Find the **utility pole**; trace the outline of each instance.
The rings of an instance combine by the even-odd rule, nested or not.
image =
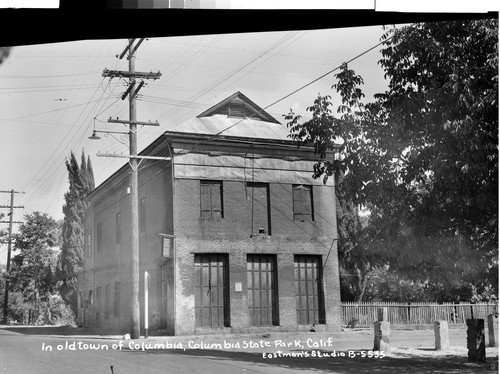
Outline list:
[[[158,123],[136,121],[136,100],[138,92],[144,84],[143,80],[136,86],[136,79],[159,79],[161,75],[160,72],[156,73],[144,73],[135,71],[135,55],[138,48],[145,39],[141,39],[134,45],[135,39],[129,39],[129,44],[119,57],[121,59],[128,53],[129,71],[114,71],[105,69],[103,73],[104,77],[129,77],[129,87],[122,97],[123,101],[128,93],[129,103],[129,121],[108,119],[108,122],[115,123],[129,124],[129,156],[122,157],[128,157],[131,168],[130,182],[131,224],[131,256],[132,260],[131,275],[131,295],[130,306],[131,310],[130,331],[131,339],[140,339],[140,316],[139,293],[140,266],[139,259],[139,225],[138,202],[138,159],[149,157],[138,156],[137,151],[137,125],[146,125],[159,126]],[[110,157],[117,157],[117,155],[98,154],[99,156]]]
[[[18,221],[13,221],[14,209],[21,208],[25,208],[22,206],[14,206],[14,195],[21,192],[12,190],[8,191],[0,191],[0,193],[8,193],[11,195],[11,199],[10,206],[0,206],[0,208],[6,208],[10,209],[9,216],[9,221],[0,221],[0,223],[9,223],[8,247],[7,258],[7,262],[6,269],[7,275],[5,278],[5,291],[4,298],[3,319],[3,323],[6,324],[8,323],[7,314],[8,316],[8,303],[9,281],[10,261],[11,257],[12,241],[12,231],[14,223],[23,223]]]

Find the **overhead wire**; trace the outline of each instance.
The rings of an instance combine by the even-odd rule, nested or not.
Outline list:
[[[158,97],[145,95],[141,98],[147,102],[154,102],[164,104],[176,105],[181,108],[183,107],[189,109],[198,109],[200,104],[188,99],[186,100],[179,100],[178,102],[172,101]],[[265,110],[291,96],[301,90],[309,86],[337,70],[341,67],[339,66],[334,69],[309,82],[288,94],[275,101],[263,108]],[[229,76],[227,75],[211,86],[214,88],[219,86],[228,80],[233,76],[243,71],[243,69],[263,56],[256,57],[249,61],[238,69],[234,70]],[[372,50],[383,43],[382,42],[358,55],[347,62],[347,63],[351,62]],[[192,96],[197,98],[207,93],[210,86],[209,86]],[[232,127],[243,121],[242,120],[218,132],[215,136],[219,136]],[[116,100],[111,106],[115,104],[119,100]],[[88,106],[88,102],[84,109]],[[168,115],[164,113],[164,117]],[[283,44],[286,41],[282,41]],[[250,72],[246,72],[247,75]],[[105,87],[109,87],[109,83],[108,85]],[[79,119],[82,114],[78,117]],[[72,139],[76,136],[74,135]],[[99,99],[95,101],[101,100]],[[101,108],[103,108],[102,104]],[[36,176],[38,176],[38,172]]]
[[[106,111],[108,109],[115,104],[120,99],[119,97],[104,109],[103,108],[109,98],[110,97],[108,95],[108,99],[102,102],[97,114],[96,113],[94,118],[95,118]],[[90,127],[90,122],[85,129],[85,132],[82,133],[77,141],[75,145],[78,148],[82,143],[85,137],[86,133]],[[94,108],[90,111],[89,112],[83,122],[87,121],[92,111],[95,111],[97,105],[94,105]],[[65,172],[61,181],[59,185],[54,194],[54,196],[55,196],[66,176]],[[100,99],[102,98],[106,90],[107,89],[103,89]],[[55,198],[56,197],[54,197],[49,205],[49,207],[50,207]],[[114,87],[115,89],[118,84],[120,82],[117,82]],[[102,83],[104,79],[103,79],[100,85],[102,89]],[[109,82],[107,86],[108,88],[110,83]]]
[[[261,110],[266,110],[296,93],[311,85],[329,75],[340,68],[342,64],[316,78],[304,85],[266,106]],[[248,66],[253,62],[254,62],[264,54],[262,52],[259,57],[255,56],[230,74],[227,75],[211,86],[216,87],[228,80],[232,76],[242,71],[244,66]],[[176,104],[179,106],[183,106],[188,108],[192,107],[189,100],[193,98],[197,98],[203,95],[203,93],[207,91],[207,87],[189,98],[190,99],[184,100]],[[379,43],[357,55],[346,62],[346,63],[350,63],[373,50],[388,40]],[[246,119],[243,119],[210,136],[213,138],[219,136],[226,131],[244,121]],[[284,43],[291,38],[291,34],[286,40],[281,39],[279,43],[274,43],[273,46],[267,48],[264,50],[269,51],[274,49],[279,45]],[[157,98],[153,97],[150,98],[145,95],[151,102],[156,100],[160,103],[168,103],[168,99]],[[251,72],[246,72],[247,74]]]
[[[196,94],[188,98],[187,101],[193,101],[198,99],[217,87],[218,87],[254,63],[281,45],[289,40],[294,36],[294,32],[289,32],[271,45],[264,48],[258,52],[250,59],[241,64],[230,72],[215,82],[207,86],[200,91]],[[158,119],[169,118],[173,121],[176,121],[179,117],[179,110],[174,110],[159,116],[161,117]]]
[[[329,75],[341,68],[344,64],[348,64],[373,50],[383,44],[390,40],[393,37],[390,37],[370,48],[366,50],[354,57],[331,70],[327,72],[307,83],[297,89],[286,95],[266,106],[262,110],[262,111],[266,110],[271,107],[291,96],[309,86]],[[240,123],[246,119],[242,119],[234,124],[218,132],[213,136],[218,136]]]
[[[198,99],[235,76],[254,63],[274,50],[281,46],[283,48],[303,35],[295,32],[289,32],[278,40],[272,44],[255,53],[253,57],[241,64],[218,80],[207,86],[189,98],[180,102],[173,111],[165,112],[159,116],[159,121],[163,119],[169,119],[174,122],[179,118],[181,109],[178,108],[199,109],[197,108],[190,108],[189,102],[190,103]],[[212,47],[214,41],[213,40],[211,45],[204,49],[204,51]],[[201,53],[200,51],[196,57],[198,57]],[[192,61],[193,57],[189,60]],[[147,138],[151,140],[151,137]]]
[[[64,148],[59,147],[55,149],[51,156],[39,170],[38,172],[25,187],[25,191],[32,184],[35,179],[46,167],[56,154],[58,155],[57,157],[66,151],[79,132],[79,129],[73,133],[73,135],[68,141],[67,139],[87,108],[91,102],[94,102],[94,108],[96,107],[97,103],[101,101],[104,94],[104,90],[98,100],[92,101],[94,100],[89,100],[85,106],[82,110],[80,114],[64,137],[62,144],[65,144]],[[50,174],[51,167],[49,167],[45,173],[45,182],[39,183],[37,188],[30,190],[31,199],[33,199],[37,192],[42,189],[45,185],[55,173],[59,171],[57,167],[53,168]],[[96,95],[98,89],[102,87],[100,83],[92,95],[91,99]],[[97,57],[95,57],[93,65],[97,61]],[[82,136],[80,136],[80,143],[82,139]],[[27,198],[27,201],[30,201],[30,198]],[[88,119],[89,114],[87,114]]]

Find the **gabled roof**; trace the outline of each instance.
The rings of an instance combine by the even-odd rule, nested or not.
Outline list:
[[[237,118],[247,118],[280,124],[277,120],[239,91],[232,95],[197,116],[197,118],[208,117],[219,114]]]
[[[289,131],[286,126],[282,124],[240,92],[237,92],[206,110],[198,116],[179,124],[173,123],[167,124],[164,129],[166,134],[178,133],[189,134],[232,137],[268,140],[275,140],[291,142],[289,135]]]

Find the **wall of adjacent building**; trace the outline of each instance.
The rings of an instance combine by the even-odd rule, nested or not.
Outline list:
[[[88,211],[86,219],[86,235],[92,233],[93,253],[91,259],[86,255],[84,270],[79,276],[79,291],[87,294],[92,289],[92,319],[86,323],[111,331],[127,332],[130,324],[131,274],[131,224],[128,173],[129,169],[125,169],[107,182],[105,188],[101,187],[99,191],[91,196],[92,208]],[[140,251],[140,284],[141,326],[144,326],[144,271],[149,272],[149,322],[152,327],[161,324],[157,302],[159,290],[160,263],[168,261],[161,258],[161,234],[171,234],[173,229],[172,208],[171,166],[169,162],[147,162],[142,163],[139,173],[139,200],[143,199],[146,216],[146,221],[140,233],[139,241]],[[120,213],[120,235],[117,241],[117,213]],[[98,225],[101,225],[101,242],[98,251]],[[115,283],[119,283],[119,296],[116,298]],[[97,299],[97,291],[100,287],[100,300]],[[106,286],[108,286],[108,299],[106,304]]]

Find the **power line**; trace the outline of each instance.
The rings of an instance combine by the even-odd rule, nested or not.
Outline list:
[[[368,49],[347,61],[315,79],[286,95],[263,108],[262,111],[263,111],[276,104],[291,96],[305,88],[320,80],[329,75],[335,71],[341,68],[344,64],[348,64],[366,54],[381,45],[388,42],[392,37],[392,36]],[[218,132],[213,136],[218,136],[235,126],[244,121],[245,119],[239,121]]]
[[[47,111],[30,114],[18,117],[13,119],[9,118],[3,118],[1,123],[0,124],[2,124],[6,122],[13,121],[25,118],[27,118],[35,116],[57,112],[71,108],[87,105],[98,100],[88,101],[88,100],[83,103],[67,106],[63,108],[59,108]]]
[[[0,75],[0,78],[13,79],[39,79],[52,78],[69,77],[85,75],[87,75],[91,73],[99,73],[101,72],[97,70],[95,71],[90,71],[83,73],[74,74],[54,75]]]
[[[291,96],[309,86],[329,75],[341,68],[343,64],[342,64],[312,80],[306,84],[277,100],[266,106],[261,110],[266,110],[271,107]],[[348,64],[352,62],[375,49],[376,48],[390,40],[393,37],[390,37],[383,41],[364,51],[352,58],[346,62]],[[242,119],[211,136],[215,137],[220,136],[224,132],[244,121],[246,119]],[[208,87],[191,97],[191,99],[196,97],[200,97],[206,91]],[[226,81],[230,77],[224,77],[222,80],[213,85],[215,87]],[[189,99],[182,101],[177,105],[181,106],[184,104],[192,103]],[[231,74],[233,75],[241,71],[241,69],[239,69]],[[251,64],[248,61],[245,65]],[[251,61],[255,61],[255,56]],[[185,105],[183,107],[189,107],[191,106]],[[284,41],[280,42],[283,43]]]
[[[61,155],[64,151],[65,152],[80,131],[81,130],[77,130],[70,139],[66,142],[67,137],[69,136],[72,130],[82,116],[88,106],[91,102],[89,101],[69,130],[66,134],[62,142],[62,144],[66,143],[66,146],[57,154]],[[31,196],[35,196],[37,191],[39,190],[46,184],[51,180],[51,176],[55,174],[58,170],[56,166],[55,168],[53,163],[52,166],[53,170],[49,177],[45,179],[45,182],[41,184],[31,192],[34,194]],[[51,159],[55,156],[57,152],[62,147],[58,147],[47,161],[39,172],[44,169]],[[97,103],[101,102],[105,92],[103,90],[100,96],[97,100],[91,101],[94,102],[94,111],[97,105]],[[77,144],[81,144],[84,136],[89,126],[87,126],[81,134]],[[101,83],[98,85],[91,98],[95,96],[100,86],[102,89],[102,82],[104,79],[103,77]],[[84,121],[89,117],[90,113],[88,113]],[[58,188],[62,185],[61,181]],[[94,62],[97,61],[97,57]],[[104,106],[104,102],[101,107]],[[49,168],[46,173],[48,173]],[[38,173],[34,178],[39,174]]]
[[[315,79],[299,88],[287,95],[267,106],[263,109],[266,109],[291,96],[301,90],[305,88],[327,76],[335,71],[339,69],[344,65],[342,64]],[[363,52],[351,59],[344,63],[348,64],[355,60],[371,51],[381,45],[385,43],[386,43],[393,38],[392,36],[374,46]]]

